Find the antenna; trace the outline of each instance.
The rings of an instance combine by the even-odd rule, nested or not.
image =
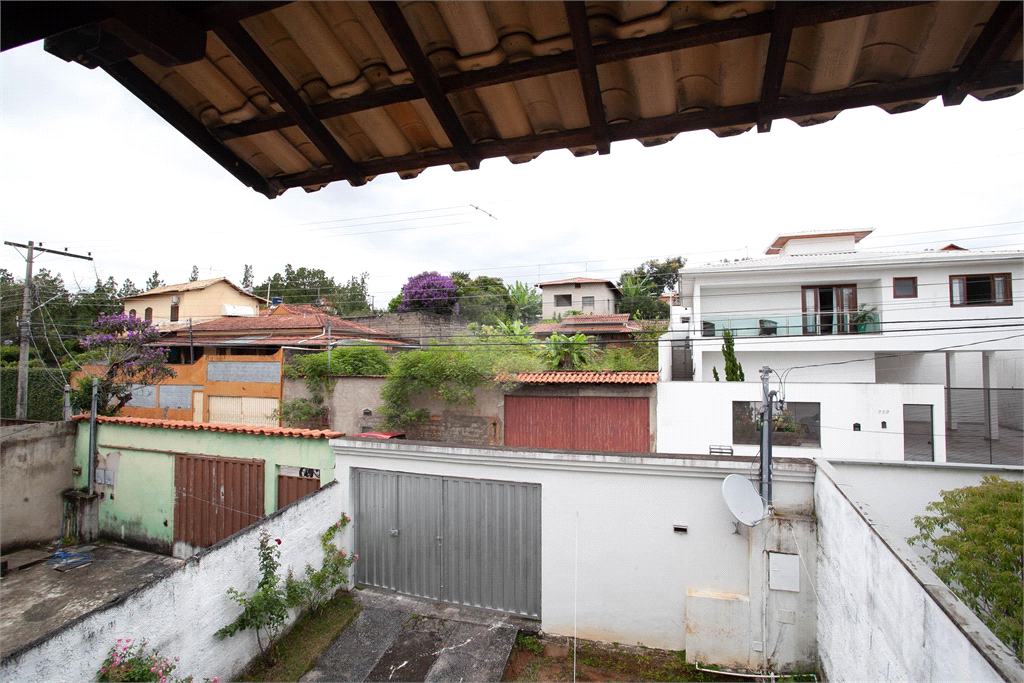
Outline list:
[[[724,479],[722,487],[722,494],[726,504],[735,518],[741,523],[751,528],[766,517],[767,511],[763,500],[749,480],[738,474],[730,474]]]

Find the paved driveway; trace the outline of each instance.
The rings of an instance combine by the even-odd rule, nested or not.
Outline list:
[[[449,605],[368,589],[353,592],[363,609],[353,621],[323,653],[315,666],[299,680],[305,681],[500,681],[519,628],[536,631],[538,623],[484,610]]]

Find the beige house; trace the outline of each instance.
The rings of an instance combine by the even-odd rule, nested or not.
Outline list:
[[[539,283],[535,285],[542,289],[542,318],[548,319],[564,315],[570,311],[577,311],[587,315],[604,315],[617,313],[618,302],[621,298],[621,291],[609,280],[580,277]]]
[[[221,277],[158,287],[124,300],[124,312],[151,321],[154,325],[165,329],[191,320],[195,323],[225,316],[258,316],[259,305],[267,303],[263,298],[249,293],[225,278]]]

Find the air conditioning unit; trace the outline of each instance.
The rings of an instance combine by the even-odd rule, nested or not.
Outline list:
[[[172,296],[170,299],[171,304],[179,304],[180,300],[180,296]]]

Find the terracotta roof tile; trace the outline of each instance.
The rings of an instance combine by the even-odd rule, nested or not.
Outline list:
[[[621,372],[607,371],[551,371],[542,372],[500,373],[495,379],[502,382],[514,381],[532,384],[542,383],[557,384],[657,384],[659,372],[655,371]]]
[[[329,320],[333,332],[341,336],[351,332],[367,335],[389,336],[391,333],[321,313],[278,314],[255,317],[224,317],[193,325],[193,332],[228,331],[263,331],[279,329],[312,329],[325,330]]]
[[[575,315],[567,316],[562,320],[562,324],[574,325],[588,323],[623,323],[629,320],[630,313],[620,313],[618,314],[607,314]]]
[[[262,297],[248,292],[224,277],[214,278],[183,283],[162,286],[154,288],[133,296],[126,299],[135,299],[140,297],[163,294],[174,292],[179,292],[201,290],[218,283],[223,282],[241,293],[254,298],[260,301],[266,301]]]
[[[97,421],[101,423],[119,424],[146,427],[157,427],[167,429],[198,430],[231,433],[242,433],[272,436],[286,436],[298,438],[336,438],[346,435],[342,432],[327,430],[316,430],[267,426],[209,423],[200,423],[191,421],[154,419],[117,416],[112,417],[98,416]],[[80,414],[72,418],[78,421],[85,421],[89,419],[88,414]]]

